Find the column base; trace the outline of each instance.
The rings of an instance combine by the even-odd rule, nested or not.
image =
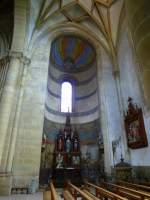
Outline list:
[[[12,182],[12,174],[10,173],[0,173],[0,195],[10,195],[11,194]]]

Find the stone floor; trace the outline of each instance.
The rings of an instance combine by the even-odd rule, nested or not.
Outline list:
[[[43,194],[41,191],[40,193],[32,194],[24,195],[26,194],[19,194],[8,196],[0,196],[0,200],[43,200]]]
[[[43,200],[43,192],[37,192],[39,193],[31,194],[14,194],[10,196],[0,196],[0,200]],[[62,196],[62,191],[61,189],[57,189],[58,199],[58,200],[62,200],[63,199]]]

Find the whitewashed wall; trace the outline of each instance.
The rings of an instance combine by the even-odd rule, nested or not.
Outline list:
[[[123,105],[124,111],[125,109],[126,111],[128,102],[127,101],[129,96],[132,97],[134,102],[141,107],[142,107],[144,114],[144,119],[145,125],[148,141],[148,147],[134,150],[130,149],[131,159],[131,164],[134,166],[149,166],[150,164],[149,154],[150,150],[150,144],[149,146],[150,138],[150,116],[149,114],[144,107],[143,97],[142,84],[140,81],[140,75],[138,63],[133,48],[131,41],[127,32],[127,29],[124,28],[121,33],[119,49],[118,47],[118,58],[120,70],[120,74],[122,93]]]
[[[55,68],[51,62],[50,61],[49,67],[48,90],[46,98],[46,106],[50,109],[45,109],[45,117],[50,120],[56,122],[64,123],[65,121],[65,115],[62,115],[60,111],[61,105],[61,77],[65,75],[66,76],[71,78],[72,76],[76,81],[75,85],[74,83],[73,85],[74,89],[74,112],[76,116],[71,115],[72,121],[72,123],[84,123],[92,121],[99,118],[99,111],[98,106],[99,104],[98,99],[97,86],[96,67],[96,63],[93,64],[90,68],[83,72],[70,73],[66,73],[59,70]],[[82,114],[82,113],[87,113],[83,115]]]

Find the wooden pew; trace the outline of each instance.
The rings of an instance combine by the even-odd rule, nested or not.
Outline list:
[[[131,183],[123,181],[117,181],[117,185],[119,185],[131,188],[137,190],[145,191],[150,192],[150,187],[148,186],[143,185],[139,184]]]
[[[51,200],[51,192],[49,191],[44,191],[43,194],[43,200]]]
[[[99,200],[99,198],[98,198],[91,193],[90,194],[89,190],[85,189],[82,189],[84,192],[94,200]]]
[[[126,187],[110,183],[104,182],[103,181],[103,185],[108,188],[109,187],[111,187],[113,191],[114,191],[118,194],[126,197],[130,199],[137,200],[139,200],[150,199],[150,193],[146,192],[140,191]]]
[[[74,198],[71,193],[67,190],[63,190],[63,194],[64,200],[74,200]]]
[[[150,187],[150,182],[139,182],[139,184]]]
[[[86,181],[85,185],[95,189],[95,193],[98,198],[103,199],[103,198],[111,200],[111,199],[114,200],[126,200],[128,199],[121,196],[107,190],[91,183],[87,182]]]
[[[50,188],[51,200],[58,200],[58,196],[54,186],[52,182],[50,184]]]
[[[74,198],[74,200],[77,200],[78,194],[79,194],[82,199],[87,200],[93,200],[93,198],[83,191],[74,185],[69,182],[68,181],[67,188],[70,192]]]

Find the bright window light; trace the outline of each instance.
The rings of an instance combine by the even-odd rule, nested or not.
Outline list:
[[[61,112],[72,112],[72,87],[71,83],[67,82],[63,82],[62,84],[61,93]]]

